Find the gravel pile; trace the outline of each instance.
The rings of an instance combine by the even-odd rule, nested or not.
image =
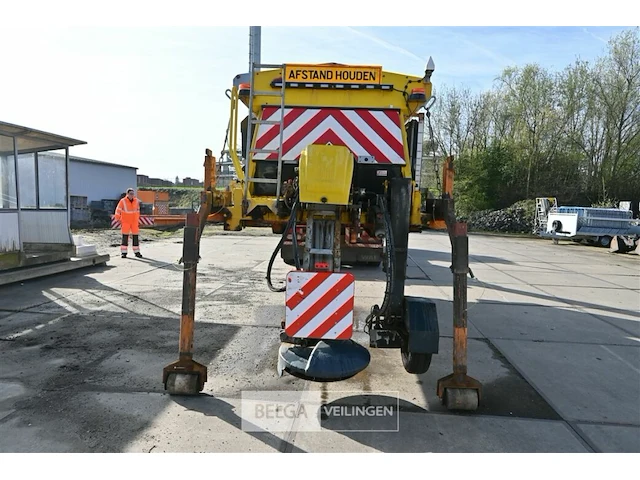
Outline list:
[[[466,219],[470,231],[500,232],[505,233],[524,233],[529,234],[533,232],[534,223],[535,201],[521,201],[505,209],[492,211],[490,210],[475,212],[471,213]]]

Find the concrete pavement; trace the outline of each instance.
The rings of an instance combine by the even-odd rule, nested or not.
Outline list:
[[[471,266],[476,279],[469,279],[469,374],[483,383],[483,400],[475,414],[451,414],[440,404],[435,392],[437,379],[451,372],[452,297],[449,244],[447,236],[431,232],[411,235],[406,294],[431,297],[437,302],[441,335],[440,350],[426,375],[407,375],[397,350],[371,350],[371,366],[351,379],[336,383],[314,383],[276,374],[279,323],[284,314],[283,295],[270,292],[264,282],[267,261],[279,238],[235,235],[203,236],[198,278],[196,314],[195,359],[208,366],[209,378],[202,395],[188,399],[165,395],[161,381],[162,367],[176,359],[182,282],[180,237],[145,244],[145,259],[119,259],[115,248],[108,266],[0,287],[0,451],[121,452],[205,451],[412,452],[531,452],[640,451],[640,258],[611,254],[597,248],[548,241],[471,235],[470,240]],[[241,392],[249,390],[316,391],[328,405],[371,403],[396,407],[400,432],[376,432],[356,418],[331,419],[320,432],[242,432]],[[384,275],[379,269],[356,269],[356,340],[368,344],[361,327],[372,304],[382,302]],[[278,285],[290,268],[278,259],[272,274]]]

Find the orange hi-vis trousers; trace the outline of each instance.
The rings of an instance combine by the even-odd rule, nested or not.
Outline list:
[[[122,243],[121,241],[121,253],[128,253],[128,238],[130,234],[133,236],[133,249],[134,253],[140,252],[139,241],[139,232],[140,202],[136,197],[131,202],[127,197],[123,197],[119,202],[115,212],[115,218],[121,222]]]

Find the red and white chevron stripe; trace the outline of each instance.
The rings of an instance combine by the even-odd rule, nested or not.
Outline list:
[[[139,219],[139,225],[152,226],[153,226],[155,222],[153,218],[148,216],[140,216]],[[121,222],[117,220],[116,219],[114,215],[111,215],[111,228],[114,229],[120,228],[121,224]]]
[[[383,110],[293,107],[285,109],[283,140],[283,160],[297,160],[303,149],[309,144],[328,144],[347,146],[355,156],[373,156],[376,163],[405,164],[400,115],[398,110]],[[261,124],[258,129],[254,149],[276,150],[279,148],[280,125],[267,125]],[[263,110],[263,120],[272,120],[279,121],[281,117],[281,108],[267,105]],[[256,160],[277,160],[277,154],[257,153],[252,157]]]
[[[315,272],[291,271],[287,277],[285,326],[285,333],[291,337],[300,338],[335,339],[349,339],[352,335],[353,316],[355,285],[353,275],[349,273]]]

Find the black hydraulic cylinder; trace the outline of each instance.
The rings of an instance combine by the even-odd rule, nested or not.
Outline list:
[[[394,251],[392,253],[394,261],[394,272],[393,287],[390,293],[389,313],[393,316],[402,317],[404,313],[404,291],[408,252],[408,240],[410,225],[411,187],[412,182],[410,178],[392,178],[390,182],[390,203],[389,212],[391,219],[391,228],[393,236]]]

